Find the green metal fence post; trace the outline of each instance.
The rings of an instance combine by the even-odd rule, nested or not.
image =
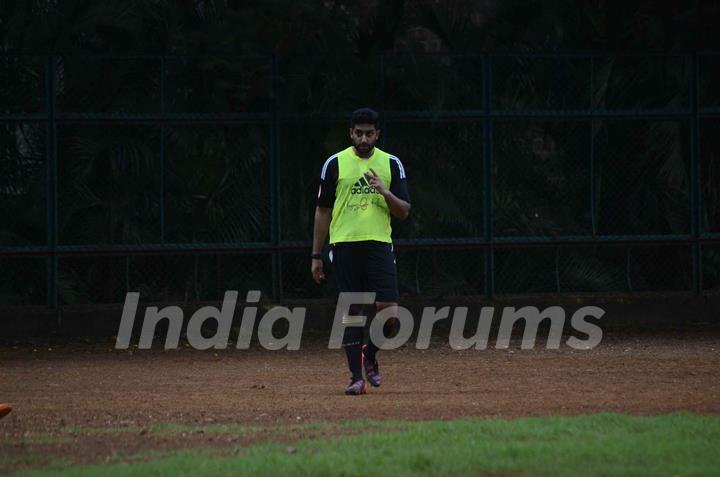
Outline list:
[[[271,241],[273,246],[272,259],[272,276],[273,298],[277,300],[282,300],[282,259],[279,249],[279,244],[281,235],[280,224],[279,195],[280,191],[279,186],[279,128],[278,105],[279,101],[278,78],[279,72],[277,55],[273,54],[271,58],[271,71],[272,111],[272,121],[270,129],[269,160],[271,227]]]
[[[483,207],[484,223],[483,232],[488,245],[485,249],[485,265],[484,269],[485,283],[485,293],[488,298],[492,298],[494,294],[494,258],[493,235],[493,198],[492,181],[493,169],[492,148],[491,89],[492,74],[491,67],[491,59],[489,54],[485,54],[482,59],[483,81],[483,152],[482,156],[483,164],[483,176],[484,192]]]
[[[692,118],[691,119],[691,135],[690,166],[691,182],[690,186],[691,196],[691,231],[693,239],[692,248],[692,267],[693,289],[696,294],[700,294],[702,289],[702,271],[700,242],[699,241],[701,229],[700,218],[701,199],[700,192],[700,171],[699,150],[700,136],[699,132],[698,91],[699,65],[698,56],[695,52],[690,58],[689,85]]]
[[[47,228],[47,242],[50,252],[47,258],[47,303],[50,308],[56,309],[58,304],[58,261],[57,256],[58,234],[57,228],[58,222],[58,217],[57,205],[58,201],[57,178],[58,169],[57,165],[56,120],[56,57],[51,55],[47,59],[45,71],[45,96],[47,120],[46,138],[47,142],[46,151],[46,158]]]
[[[591,118],[590,123],[589,153],[590,169],[590,206],[591,222],[592,238],[596,237],[597,233],[596,202],[595,179],[595,147],[594,140],[596,129],[595,119]],[[590,55],[590,112],[591,114],[595,111],[594,100],[594,56]]]
[[[555,278],[556,292],[559,293],[561,292],[561,288],[560,267],[560,248],[559,246],[555,248]]]
[[[166,66],[165,61],[165,57],[161,55],[160,60],[160,110],[163,120],[160,125],[160,185],[159,198],[160,220],[160,239],[161,243],[165,243],[165,233],[166,229],[165,218],[165,158],[165,124],[164,119],[166,110],[165,105],[165,72]]]
[[[626,281],[629,293],[633,293],[633,289],[631,273],[631,251],[632,247],[628,246],[626,249],[626,263],[625,265]]]

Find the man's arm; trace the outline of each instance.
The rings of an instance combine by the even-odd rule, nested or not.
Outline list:
[[[332,218],[332,214],[335,198],[335,190],[337,181],[338,171],[337,160],[336,156],[333,156],[325,162],[321,172],[320,183],[314,218],[312,255],[320,254],[328,234],[329,229]],[[318,283],[325,278],[323,270],[323,262],[321,258],[317,259],[313,258],[311,264],[311,271],[314,281]]]
[[[315,210],[313,236],[313,246],[312,250],[313,254],[320,253],[327,237],[328,232],[332,217],[332,209],[318,206]]]
[[[389,189],[385,185],[381,178],[376,175],[367,174],[366,178],[371,186],[374,187],[377,192],[383,196],[392,215],[398,219],[403,220],[407,218],[411,207],[410,203],[398,197]]]
[[[312,251],[313,255],[321,253],[323,245],[326,239],[331,221],[332,217],[332,209],[317,206],[315,212],[313,234],[313,246]],[[311,271],[314,281],[319,284],[325,278],[323,268],[323,262],[321,258],[317,259],[313,258],[311,265]]]
[[[399,198],[393,194],[390,190],[386,188],[381,194],[385,199],[390,211],[393,216],[401,220],[406,219],[409,215],[410,210],[411,206],[408,202]]]

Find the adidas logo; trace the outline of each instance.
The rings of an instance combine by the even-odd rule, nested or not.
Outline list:
[[[374,187],[370,186],[365,177],[361,177],[353,186],[351,189],[351,194],[366,194],[377,193]]]

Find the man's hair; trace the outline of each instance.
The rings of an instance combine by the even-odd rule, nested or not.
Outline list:
[[[350,127],[352,128],[359,124],[370,124],[374,125],[376,129],[379,129],[379,114],[372,109],[368,108],[361,108],[354,111],[351,116]]]

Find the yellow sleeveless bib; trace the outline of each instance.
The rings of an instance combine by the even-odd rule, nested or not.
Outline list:
[[[330,229],[330,243],[363,241],[370,240],[391,243],[391,215],[385,199],[370,186],[363,175],[372,168],[389,189],[392,177],[391,172],[389,154],[375,147],[372,156],[366,159],[361,158],[355,154],[352,146],[337,154],[338,168],[338,179]]]

